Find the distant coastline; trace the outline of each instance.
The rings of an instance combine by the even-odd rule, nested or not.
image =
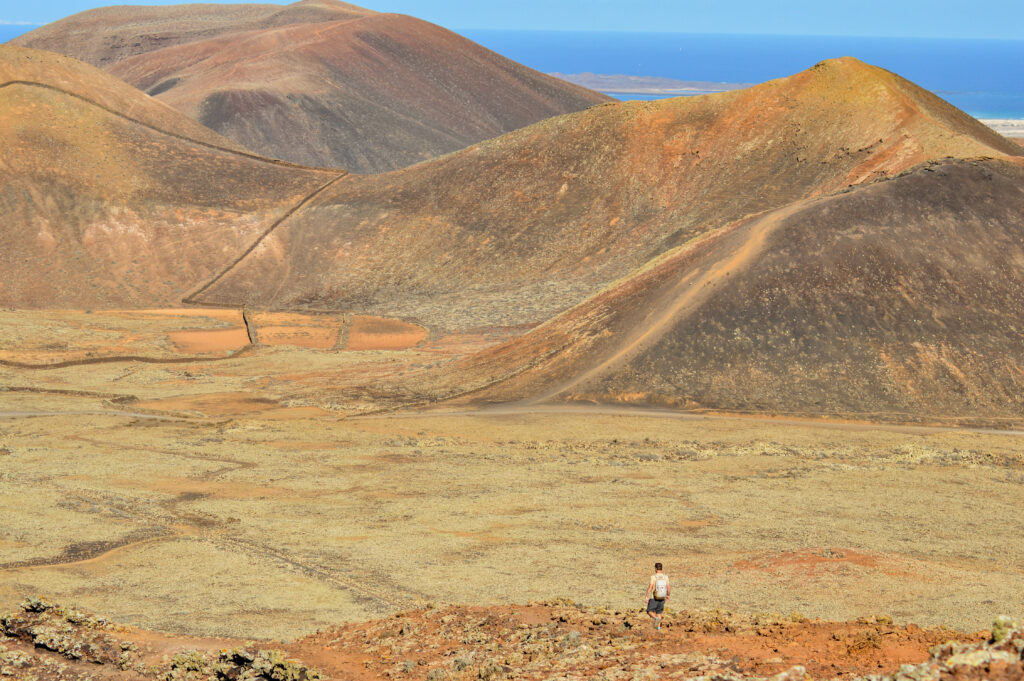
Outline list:
[[[734,83],[679,80],[653,76],[638,76],[619,74],[597,74],[588,72],[568,74],[552,72],[548,75],[594,90],[610,94],[637,94],[671,96],[715,93],[750,87],[754,83]]]
[[[587,86],[623,99],[647,99],[721,91],[721,84],[759,83],[791,75],[831,57],[850,56],[891,71],[935,93],[958,108],[979,119],[1024,119],[1024,72],[1017,66],[1024,62],[1024,40],[916,39],[820,36],[727,35],[698,34],[566,31],[466,30],[462,34],[518,62],[546,73],[577,74],[639,74],[677,81],[686,85],[639,85],[628,80],[610,86],[597,82]],[[664,88],[680,90],[673,92],[657,91]]]
[[[750,87],[754,83],[732,83],[697,81],[688,81],[652,76],[633,76],[621,74],[597,74],[588,72],[571,74],[550,71],[548,75],[622,99],[632,99],[634,95],[644,99],[656,99],[717,93]],[[1024,139],[1024,118],[979,118],[979,121],[1006,137]]]
[[[638,59],[649,59],[650,67],[702,63],[702,70],[719,72],[723,76],[751,76],[760,62],[749,59],[751,42],[761,50],[779,36],[710,36],[680,35],[675,37],[687,50],[686,60],[671,59],[677,46],[672,35],[654,36],[647,34],[607,34],[575,32],[498,31],[461,31],[466,36],[538,70],[545,70],[554,76],[620,99],[649,99],[717,93],[747,87],[755,83],[683,80],[657,76],[637,76],[585,72],[563,73],[552,69],[567,65],[585,68],[614,63],[619,68]],[[954,72],[953,63],[963,67],[971,78],[963,77],[961,85],[971,82],[977,74],[1006,85],[1002,92],[964,92],[945,81],[935,92],[1004,136],[1019,139],[1024,138],[1024,99],[1019,74],[1009,65],[1019,63],[1021,41],[991,41],[988,46],[976,41],[920,40],[910,42],[921,50],[931,50],[934,65],[921,74],[894,56],[890,63],[886,46],[901,43],[896,39],[846,39],[843,48],[865,47],[864,55],[855,49],[844,49],[870,62],[892,69],[916,82],[926,75]],[[784,43],[809,53],[806,64],[778,65],[778,73],[755,75],[777,77],[811,65],[811,52],[819,56],[825,52],[814,37],[790,37]],[[0,44],[38,27],[34,25],[0,25]],[[1003,70],[993,74],[976,67],[975,63],[999,66]],[[974,47],[978,54],[962,52],[964,45]],[[775,57],[767,62],[781,60],[780,55],[768,50]],[[726,68],[733,60],[743,67]],[[957,49],[935,50],[948,45]]]
[[[1020,138],[1024,139],[1024,119],[978,119],[983,123],[1005,137]]]

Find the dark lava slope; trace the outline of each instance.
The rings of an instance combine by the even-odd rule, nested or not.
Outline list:
[[[451,380],[451,389],[476,390],[461,399],[476,402],[584,402],[670,406],[675,408],[917,421],[973,420],[989,423],[1024,419],[1024,165],[1019,160],[947,160],[923,164],[900,176],[741,221],[662,257],[639,273],[516,340],[467,360]]]
[[[627,276],[660,254],[746,216],[903,171],[926,160],[945,157],[1006,156],[1022,153],[1020,148],[938,98],[898,76],[850,58],[827,61],[795,76],[724,94],[649,102],[616,103],[549,120],[433,161],[378,176],[350,176],[326,191],[271,233],[247,256],[189,299],[204,304],[347,310],[412,319],[437,329],[455,330],[540,323],[593,295],[614,280]]]

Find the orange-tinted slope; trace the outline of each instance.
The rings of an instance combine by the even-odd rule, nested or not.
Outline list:
[[[795,76],[740,91],[702,97],[612,104],[549,120],[434,161],[378,176],[348,176],[271,233],[250,255],[198,292],[194,299],[208,304],[339,309],[415,319],[432,327],[451,330],[539,323],[592,295],[613,280],[629,274],[659,254],[745,216],[902,171],[924,160],[949,156],[1001,156],[1021,153],[1019,148],[935,96],[886,71],[847,58],[825,62]]]
[[[369,10],[335,0],[304,0],[284,7],[277,4],[186,4],[159,6],[122,5],[93,9],[73,15],[26,33],[12,40],[13,45],[57,52],[102,67],[132,56],[176,45],[233,33],[279,27],[299,23],[313,23],[343,20],[375,14]]]
[[[610,98],[526,68],[443,28],[404,15],[378,14],[345,21],[303,24],[230,35],[151,52],[111,65],[110,72],[157,97],[213,129],[262,154],[306,164],[346,168],[356,172],[379,172],[407,166],[558,114],[580,110]]]
[[[664,256],[644,270],[519,339],[469,359],[449,380],[473,391],[462,398],[476,403],[522,400],[546,402],[576,401],[887,420],[1003,422],[1024,419],[1024,170],[1020,160],[947,160],[920,166],[902,176],[744,220]]]
[[[7,79],[0,89],[0,268],[5,273],[0,288],[0,305],[23,307],[131,307],[175,305],[192,286],[215,273],[306,197],[338,176],[336,172],[302,168],[265,160],[216,144],[221,138],[102,71],[48,52],[1,46],[0,73]]]

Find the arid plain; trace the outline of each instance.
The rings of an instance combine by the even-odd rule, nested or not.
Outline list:
[[[639,607],[649,562],[660,557],[676,581],[674,608],[790,613],[839,620],[886,613],[899,622],[981,629],[1001,612],[1022,610],[1023,518],[1013,510],[1024,506],[1024,450],[1018,433],[794,422],[597,407],[502,408],[476,413],[380,413],[354,400],[345,411],[316,398],[379,373],[417,372],[457,350],[408,336],[404,350],[393,324],[326,315],[266,318],[265,343],[249,348],[239,312],[2,312],[5,353],[1,367],[0,470],[4,524],[0,554],[0,602],[9,609],[29,594],[42,594],[149,628],[203,635],[288,639],[333,624],[382,616],[430,603],[500,604],[560,597],[623,609]]]

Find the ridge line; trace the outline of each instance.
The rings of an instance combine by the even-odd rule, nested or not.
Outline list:
[[[16,85],[20,85],[54,91],[77,99],[96,107],[110,114],[165,135],[215,150],[251,159],[257,161],[280,166],[325,173],[349,172],[344,170],[307,166],[287,161],[265,157],[254,153],[224,147],[163,129],[123,113],[89,98],[53,85],[31,81],[19,80],[12,80],[0,84],[0,89]]]

